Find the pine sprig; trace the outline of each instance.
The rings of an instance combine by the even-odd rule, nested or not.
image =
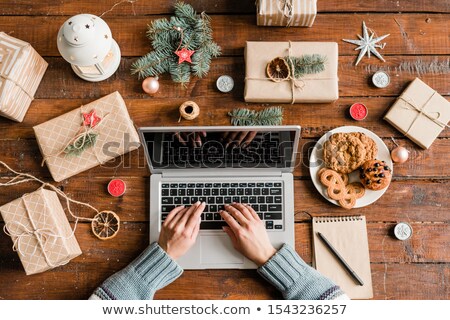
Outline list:
[[[235,126],[251,126],[266,125],[273,126],[282,124],[283,116],[283,108],[278,106],[279,107],[272,107],[266,108],[260,111],[257,111],[244,108],[237,108],[227,114],[231,117],[231,124]]]
[[[64,153],[68,156],[78,156],[82,154],[85,150],[95,145],[95,144],[97,140],[98,134],[93,132],[89,132],[77,138],[73,143],[69,145],[64,149]]]
[[[154,50],[146,55],[140,58],[133,63],[131,69],[131,74],[138,74],[138,78],[145,78],[149,76],[157,76],[166,72],[170,73],[173,81],[184,84],[189,83],[191,73],[200,78],[204,77],[209,71],[212,58],[218,57],[221,53],[221,48],[213,41],[210,17],[203,12],[198,15],[191,5],[181,2],[177,2],[174,6],[174,15],[169,20],[165,18],[152,21],[147,30],[147,36],[150,40]],[[184,62],[178,65],[178,56],[173,52],[182,48],[195,51],[191,58],[193,63]],[[183,30],[183,34],[175,29],[178,27]]]
[[[327,60],[326,55],[314,54],[306,54],[299,57],[284,57],[288,64],[291,69],[293,64],[294,68],[294,73],[293,71],[294,78],[298,79],[307,74],[316,74],[321,72],[325,70],[325,64]]]

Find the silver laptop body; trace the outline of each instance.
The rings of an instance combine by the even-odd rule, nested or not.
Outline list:
[[[210,205],[207,200],[234,200],[238,199],[242,202],[252,202],[258,208],[266,210],[257,212],[265,221],[270,240],[276,249],[286,243],[294,247],[294,193],[293,176],[301,130],[300,126],[274,126],[231,127],[206,126],[204,127],[146,127],[138,128],[151,174],[150,183],[150,242],[158,241],[164,214],[163,211],[182,204],[173,201],[205,200],[211,210],[220,209],[220,205]],[[209,219],[200,225],[214,225],[212,229],[201,228],[197,241],[189,251],[177,261],[184,269],[255,269],[256,265],[236,251],[227,235],[211,218],[219,218],[212,212],[203,214],[203,219]],[[232,159],[231,153],[238,154],[236,150],[222,150],[219,141],[224,133],[237,132],[256,132],[255,140],[240,154],[245,154],[234,158],[244,157],[243,161]],[[205,132],[207,137],[200,148],[209,148],[201,151],[202,160],[214,154],[217,161],[200,161],[200,165],[195,161],[185,159],[195,159],[195,149],[189,140],[179,139],[180,135],[188,137],[195,132]],[[216,186],[212,190],[216,198],[202,195],[210,192],[206,186]],[[191,193],[191,199],[178,194]],[[252,165],[246,157],[250,159],[259,159]],[[266,199],[276,203],[262,204]],[[219,146],[220,152],[211,146]],[[226,193],[234,193],[231,197]]]

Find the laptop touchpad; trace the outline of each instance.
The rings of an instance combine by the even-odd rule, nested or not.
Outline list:
[[[206,235],[200,236],[201,258],[201,264],[242,264],[244,261],[244,257],[233,248],[231,241],[227,235],[215,235],[211,236]]]

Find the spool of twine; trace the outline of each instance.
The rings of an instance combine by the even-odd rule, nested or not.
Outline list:
[[[181,118],[188,120],[193,120],[198,117],[200,113],[200,109],[198,105],[195,102],[191,101],[186,101],[179,107],[180,117],[178,121],[179,123],[181,120]]]

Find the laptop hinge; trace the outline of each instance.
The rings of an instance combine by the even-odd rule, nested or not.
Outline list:
[[[213,170],[191,170],[187,169],[183,170],[165,170],[162,174],[162,178],[173,177],[256,177],[281,177],[283,173],[279,170],[256,169],[242,170],[243,169],[235,170],[231,169]]]

